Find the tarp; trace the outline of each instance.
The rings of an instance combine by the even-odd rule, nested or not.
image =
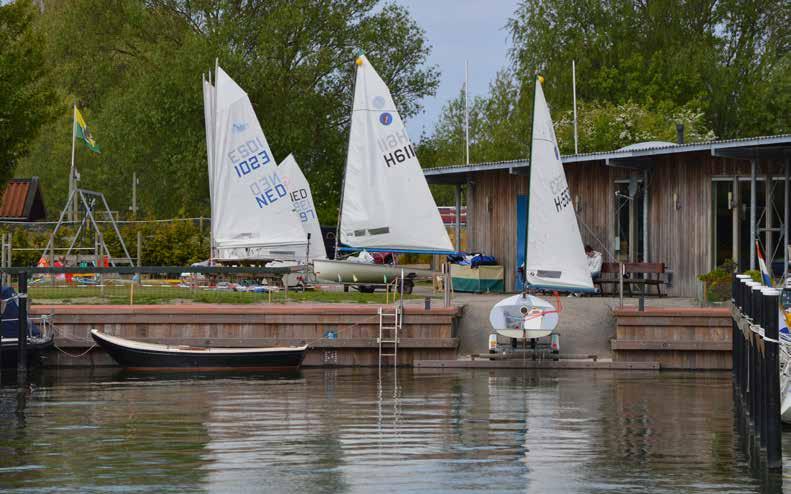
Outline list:
[[[18,320],[19,310],[17,300],[10,300],[9,299],[15,295],[15,291],[9,286],[3,286],[0,292],[0,297],[4,300],[8,300],[5,304],[5,307],[2,314],[2,336],[5,338],[18,338]],[[39,329],[36,325],[29,321],[28,334],[35,336],[40,336],[41,334]]]

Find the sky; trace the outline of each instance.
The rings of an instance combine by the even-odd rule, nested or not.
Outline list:
[[[490,83],[498,71],[506,65],[510,42],[505,26],[518,4],[518,0],[393,0],[398,4],[406,7],[425,32],[432,49],[428,59],[429,65],[436,65],[440,72],[440,84],[435,97],[424,98],[421,102],[424,108],[423,112],[411,118],[406,122],[410,136],[417,141],[423,133],[430,134],[440,115],[443,105],[458,94],[464,84],[464,64],[466,59],[469,65],[469,97],[486,94]]]

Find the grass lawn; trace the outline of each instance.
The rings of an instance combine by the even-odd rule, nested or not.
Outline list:
[[[233,304],[303,302],[332,303],[372,303],[379,304],[386,303],[386,296],[385,292],[361,293],[353,289],[348,292],[336,291],[307,291],[289,290],[287,296],[283,290],[269,294],[183,288],[169,285],[147,286],[134,286],[134,291],[131,284],[119,284],[100,287],[96,286],[29,286],[29,295],[33,304],[77,304],[100,305],[155,304],[180,303],[229,303]],[[404,298],[418,298],[409,295]]]

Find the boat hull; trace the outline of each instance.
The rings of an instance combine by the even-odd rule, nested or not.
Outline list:
[[[551,335],[558,324],[558,313],[554,306],[546,300],[530,295],[519,294],[503,299],[494,306],[490,312],[490,323],[496,332],[505,337],[517,339],[532,339],[545,337]]]
[[[29,367],[40,366],[43,362],[43,355],[54,347],[54,340],[51,335],[47,337],[39,337],[29,338],[26,346],[27,358],[26,360]],[[9,369],[16,368],[18,363],[18,340],[15,338],[3,338],[0,352],[2,353],[0,357],[2,359],[0,363],[3,369]]]
[[[95,342],[111,356],[120,366],[130,370],[163,371],[173,370],[178,371],[190,370],[213,371],[276,371],[295,370],[300,367],[307,351],[307,345],[299,347],[255,348],[203,348],[149,344],[106,335],[96,330],[92,330],[91,335]]]
[[[313,260],[315,276],[318,280],[328,282],[362,284],[386,284],[401,276],[402,270],[406,278],[411,275],[424,277],[432,275],[433,271],[395,265],[358,263],[340,260]]]

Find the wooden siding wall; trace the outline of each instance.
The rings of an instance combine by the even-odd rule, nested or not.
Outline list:
[[[673,273],[673,286],[667,292],[674,296],[697,297],[703,289],[696,277],[712,269],[712,178],[720,176],[750,176],[750,162],[712,156],[708,151],[660,156],[652,161],[653,167],[649,174],[649,262],[664,262]],[[500,170],[476,173],[471,178],[475,184],[468,190],[470,250],[494,255],[504,267],[506,290],[513,291],[516,274],[516,196],[528,193],[528,177]],[[642,179],[642,171],[607,165],[602,161],[565,165],[566,175],[577,212],[583,242],[602,252],[607,260],[608,252],[614,255],[615,207],[614,180],[628,178],[632,172]],[[759,178],[768,172],[782,176],[782,164],[761,162],[758,168]],[[679,209],[675,209],[673,194],[678,194]]]

